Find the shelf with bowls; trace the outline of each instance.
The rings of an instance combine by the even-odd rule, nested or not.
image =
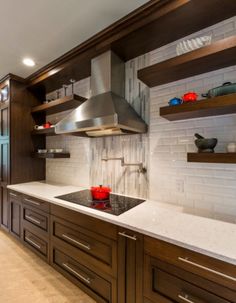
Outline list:
[[[55,132],[55,128],[53,127],[49,127],[51,128],[34,129],[31,133],[31,134],[36,136],[38,135],[53,136],[58,135]]]
[[[70,153],[60,152],[62,153],[56,152],[52,152],[40,153],[36,152],[31,155],[35,158],[48,159],[68,158],[70,158]]]
[[[77,107],[87,100],[87,99],[81,96],[74,94],[73,95],[62,97],[64,98],[57,99],[53,101],[36,106],[32,108],[31,113],[35,114],[38,113],[46,112],[47,115],[52,114],[68,110],[73,109]]]
[[[189,162],[193,162],[212,163],[219,163],[232,164],[236,164],[236,153],[188,153],[187,156],[187,161]]]
[[[221,115],[236,113],[236,93],[212,98],[205,99],[193,102],[187,102],[180,105],[172,106],[160,107],[160,116],[170,121],[174,121],[181,120],[196,118]]]
[[[153,87],[190,77],[200,74],[212,71],[231,66],[236,64],[236,36],[232,36],[213,43],[212,44],[181,55],[156,64],[149,66],[138,71],[138,78],[148,86]]]

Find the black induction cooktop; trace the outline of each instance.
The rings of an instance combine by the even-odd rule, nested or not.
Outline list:
[[[56,198],[84,206],[102,211],[108,213],[112,214],[117,216],[140,204],[144,202],[145,200],[133,198],[127,196],[123,196],[115,194],[110,194],[109,200],[104,200],[100,201],[96,200],[93,200],[90,190],[84,190],[76,192],[75,192],[60,196],[54,197]]]

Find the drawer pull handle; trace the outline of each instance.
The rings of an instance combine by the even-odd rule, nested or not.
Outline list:
[[[178,296],[179,298],[184,301],[190,303],[194,303],[192,300],[188,299],[188,295],[183,295],[185,296],[179,295]]]
[[[62,234],[62,237],[71,241],[72,242],[73,242],[78,245],[88,250],[92,250],[91,249],[90,245],[86,245],[74,239],[69,236],[65,235],[67,234]]]
[[[194,266],[204,270],[212,273],[222,277],[233,281],[236,282],[236,277],[233,277],[212,269],[199,264],[191,261],[187,258],[178,257],[178,261],[179,260],[183,262]]]
[[[26,218],[31,221],[39,225],[41,225],[41,221],[38,220],[30,216],[26,215],[25,214],[25,218]]]
[[[27,203],[28,202],[34,205],[40,206],[42,204],[40,203],[26,198],[24,199]]]
[[[10,192],[10,195],[16,197],[17,197],[17,195],[13,193]]]
[[[128,238],[135,241],[137,240],[137,238],[134,234],[134,236],[131,236],[127,234],[125,233],[127,232],[119,232],[118,234],[121,236]]]
[[[41,246],[36,243],[27,237],[25,237],[25,241],[26,240],[34,246],[39,249],[41,249]]]
[[[63,263],[61,264],[71,272],[74,274],[80,279],[84,281],[88,284],[92,283],[91,282],[91,279],[89,278],[87,278],[83,276],[76,271],[67,264],[65,263]]]

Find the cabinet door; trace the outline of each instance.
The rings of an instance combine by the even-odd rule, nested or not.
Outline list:
[[[5,138],[9,136],[9,107],[5,106],[7,107],[2,108],[0,114],[1,123],[0,125],[1,129],[0,134],[1,137]]]
[[[9,144],[8,140],[0,140],[0,176],[1,184],[2,186],[6,186],[9,182]]]
[[[142,281],[143,277],[143,236],[128,230],[120,229],[118,233],[118,290],[118,303],[139,303],[143,302],[143,285]]]
[[[3,228],[8,230],[9,228],[9,211],[8,194],[8,190],[6,188],[2,187],[0,187],[0,224]]]
[[[9,197],[10,215],[10,233],[14,235],[16,237],[20,239],[21,237],[21,199],[16,196],[18,195],[14,196],[10,193]]]

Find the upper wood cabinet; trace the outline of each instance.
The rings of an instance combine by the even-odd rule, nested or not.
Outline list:
[[[1,221],[0,224],[2,227],[9,228],[10,224],[9,219],[12,215],[11,226],[14,230],[12,232],[19,235],[20,230],[16,231],[17,225],[15,217],[19,215],[15,212],[19,211],[19,204],[14,202],[9,205],[7,189],[7,185],[45,179],[45,163],[39,159],[33,159],[30,154],[35,150],[35,146],[40,141],[42,149],[45,143],[43,138],[32,138],[31,133],[34,123],[31,113],[31,107],[39,104],[39,102],[35,96],[27,90],[24,80],[16,76],[9,75],[0,82],[0,193],[1,191],[0,200]]]

